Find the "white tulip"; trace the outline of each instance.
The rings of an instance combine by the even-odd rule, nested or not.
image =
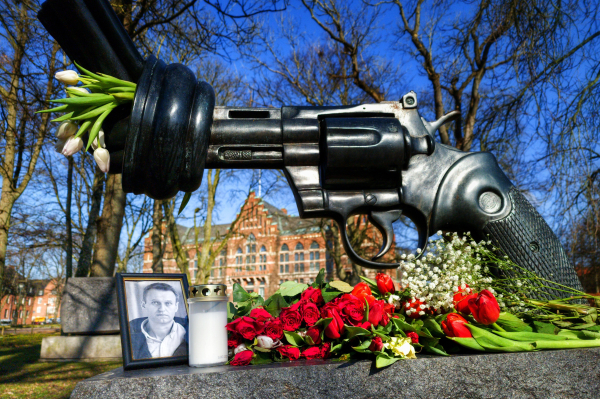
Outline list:
[[[83,142],[81,138],[77,137],[78,138],[70,137],[66,142],[63,148],[62,153],[64,156],[71,156],[83,148]]]
[[[55,74],[55,79],[59,80],[62,83],[68,85],[76,85],[79,81],[79,76],[75,71],[71,70],[67,70],[63,71],[60,71]]]
[[[55,149],[57,153],[62,153],[62,151],[64,147],[67,140],[68,139],[58,139],[56,143],[55,144]]]
[[[70,89],[84,93],[89,94],[89,92],[86,88],[74,86],[68,86],[68,89]],[[74,96],[68,93],[66,94],[70,97]]]
[[[234,355],[241,352],[247,350],[251,350],[243,343],[239,344],[234,350]]]
[[[275,343],[275,341],[271,338],[265,335],[261,335],[256,337],[258,346],[265,349],[270,349],[274,347]]]
[[[98,147],[99,149],[98,142],[99,140],[100,144],[100,148],[106,148],[104,137],[104,131],[101,129],[100,129],[98,134],[94,140],[93,141],[91,146],[95,151]]]
[[[102,171],[104,173],[108,173],[110,165],[110,155],[108,151],[104,148],[99,148],[95,150],[94,151],[93,156],[98,166]]]
[[[56,138],[65,140],[74,135],[75,135],[78,130],[78,126],[74,123],[70,121],[66,121],[61,123],[61,124],[56,131]]]

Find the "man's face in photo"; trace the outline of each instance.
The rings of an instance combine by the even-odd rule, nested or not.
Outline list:
[[[142,302],[142,308],[146,310],[147,315],[151,323],[164,324],[171,323],[173,320],[178,308],[177,298],[173,292],[154,289],[150,289],[146,294],[145,302]]]

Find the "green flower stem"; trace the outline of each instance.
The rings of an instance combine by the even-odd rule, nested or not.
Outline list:
[[[533,342],[536,349],[570,349],[581,348],[596,347],[600,347],[600,339],[596,339],[592,340],[572,340],[554,341],[542,340]]]
[[[497,331],[501,332],[505,332],[507,330],[505,330],[495,322],[491,324],[492,328],[493,328]]]

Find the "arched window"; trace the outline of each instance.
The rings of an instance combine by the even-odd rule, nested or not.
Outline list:
[[[266,249],[264,245],[260,248],[260,252],[266,252]]]
[[[281,251],[289,251],[289,246],[288,248],[287,244],[283,244],[281,248]]]
[[[318,271],[320,268],[320,262],[317,261],[320,259],[319,244],[315,241],[313,241],[310,246],[310,250],[309,257],[311,262],[310,263],[309,270],[312,271]]]
[[[295,248],[295,250],[303,250],[304,248],[302,244],[300,243],[298,243]]]
[[[254,241],[256,240],[254,235],[251,233],[248,237],[248,241]]]
[[[319,244],[315,241],[313,241],[310,246],[310,249],[319,249]]]
[[[239,246],[236,252],[237,254],[241,254],[242,252],[241,246],[240,248]]]

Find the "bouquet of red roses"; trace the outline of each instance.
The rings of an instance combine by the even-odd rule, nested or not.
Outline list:
[[[286,281],[266,302],[255,293],[248,293],[239,285],[234,285],[234,300],[238,306],[230,305],[230,322],[226,325],[229,332],[228,345],[232,353],[231,365],[261,364],[276,361],[335,358],[344,359],[375,356],[377,368],[387,366],[402,358],[415,358],[415,352],[424,347],[435,353],[446,354],[438,342],[443,335],[440,325],[433,320],[429,323],[437,333],[437,338],[425,327],[419,328],[406,321],[405,313],[393,282],[388,275],[378,274],[375,281],[366,278],[354,287],[342,281],[325,282],[322,269],[314,283],[310,285]]]

